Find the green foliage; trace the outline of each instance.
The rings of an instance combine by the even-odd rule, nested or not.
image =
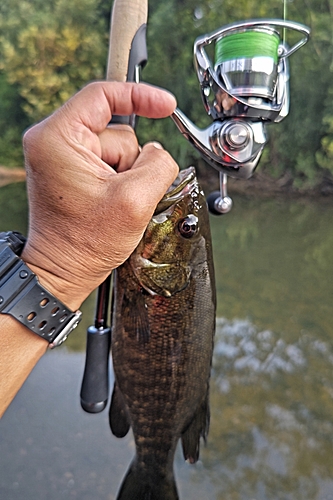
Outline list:
[[[9,82],[18,85],[19,93],[24,100],[23,109],[32,120],[37,120],[53,111],[89,80],[102,76],[102,58],[105,54],[106,39],[105,28],[98,18],[95,0],[52,0],[48,2],[4,0],[1,10],[0,25],[1,37],[0,42],[1,52],[0,69],[6,73]]]
[[[27,125],[27,121],[21,108],[21,104],[22,100],[19,98],[16,86],[10,85],[7,81],[4,74],[0,74],[0,129],[1,133],[0,138],[0,164],[8,166],[21,166],[23,163],[23,157],[21,145],[21,135],[22,131]]]
[[[50,113],[88,81],[104,77],[108,41],[108,23],[112,0],[1,0],[0,12],[0,163],[16,164],[22,161],[20,146],[22,132],[26,126]],[[293,0],[287,2],[287,18],[309,25],[312,30],[311,42],[290,58],[291,111],[289,115],[282,123],[269,127],[270,140],[259,166],[273,177],[283,176],[287,171],[294,180],[294,186],[303,189],[318,185],[333,174],[333,85],[331,75],[333,68],[332,40],[333,10],[330,2]],[[168,89],[176,95],[180,109],[199,127],[206,127],[210,122],[202,105],[198,82],[193,63],[193,43],[197,36],[207,33],[233,21],[251,18],[283,18],[283,0],[262,1],[250,0],[204,0],[200,3],[196,0],[154,0],[149,4],[148,41],[149,62],[143,73],[143,80]],[[162,142],[182,166],[199,163],[198,155],[179,133],[170,119],[159,121],[140,119],[138,130],[140,142],[156,139]],[[296,35],[287,30],[287,43],[294,43]]]
[[[333,93],[333,86],[330,84],[327,94],[327,98],[324,106],[325,112],[323,119],[323,124],[325,127],[325,134],[321,140],[321,148],[317,150],[316,158],[319,165],[333,174],[333,107],[332,103]]]

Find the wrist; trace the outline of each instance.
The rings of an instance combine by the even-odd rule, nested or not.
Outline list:
[[[47,279],[45,273],[43,280],[48,283],[48,289],[38,280],[38,276],[33,271],[20,257],[22,253],[25,238],[17,232],[1,232],[0,237],[0,312],[12,316],[38,336],[48,341],[51,348],[61,344],[76,327],[81,319],[82,314],[79,310],[73,311],[49,290],[54,288],[51,284],[53,279]],[[73,306],[79,299],[75,296],[70,300]]]
[[[75,274],[74,270],[69,270],[60,262],[56,262],[48,255],[46,256],[44,252],[36,249],[28,241],[21,255],[22,259],[27,265],[36,275],[41,285],[45,287],[47,290],[64,303],[67,307],[73,311],[78,310],[84,301],[94,289],[85,279],[78,280]]]

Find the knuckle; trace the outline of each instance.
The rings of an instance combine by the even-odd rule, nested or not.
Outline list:
[[[34,131],[33,132],[34,127],[30,127],[32,128],[27,129],[23,135],[23,139],[22,140],[24,149],[25,149],[29,148],[33,139]]]
[[[172,157],[167,151],[163,149],[160,149],[156,151],[157,159],[160,165],[161,169],[163,169],[166,173],[170,174],[170,177],[174,176],[175,177],[178,175],[179,169],[178,165],[174,159]]]
[[[151,195],[146,189],[140,189],[138,195],[138,190],[130,183],[119,183],[119,187],[115,190],[116,196],[116,207],[117,211],[122,217],[125,222],[125,226],[135,231],[137,230],[141,230],[149,221],[155,208],[155,205]]]
[[[35,127],[32,127],[25,132],[22,139],[23,149],[27,165],[29,165],[34,155],[34,151],[35,151],[38,144],[38,134],[36,134],[36,132]]]

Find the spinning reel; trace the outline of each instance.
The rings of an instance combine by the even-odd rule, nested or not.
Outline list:
[[[198,129],[177,107],[172,117],[179,130],[184,136],[198,151],[206,162],[220,172],[220,192],[212,193],[207,200],[211,213],[222,214],[229,212],[232,206],[232,200],[227,194],[227,176],[248,179],[253,173],[258,163],[267,140],[266,123],[280,122],[289,113],[289,68],[287,58],[307,42],[311,31],[304,25],[286,20],[266,19],[258,19],[234,23],[221,28],[211,33],[198,38],[194,44],[194,58],[204,106],[208,115],[213,119],[213,123],[206,129]],[[290,48],[281,39],[277,27],[298,31],[303,37]],[[211,61],[205,50],[206,46],[215,41],[215,66]]]

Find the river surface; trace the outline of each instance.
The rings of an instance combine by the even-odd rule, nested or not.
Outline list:
[[[179,448],[175,460],[176,479],[182,500],[333,500],[333,316],[332,309],[333,287],[333,201],[271,199],[267,200],[235,197],[233,211],[225,217],[215,217],[211,219],[218,295],[217,326],[211,386],[211,426],[207,445],[202,447],[200,462],[193,466],[184,462]],[[0,422],[0,498],[6,500],[56,500],[61,499],[114,500],[134,451],[133,438],[129,436],[122,440],[115,439],[109,431],[107,411],[97,415],[87,415],[80,409],[79,394],[84,363],[85,331],[92,321],[95,297],[91,296],[83,306],[84,318],[77,332],[60,348],[46,354],[35,369]],[[0,188],[0,230],[16,229],[26,233],[27,211],[25,184],[19,183]]]

